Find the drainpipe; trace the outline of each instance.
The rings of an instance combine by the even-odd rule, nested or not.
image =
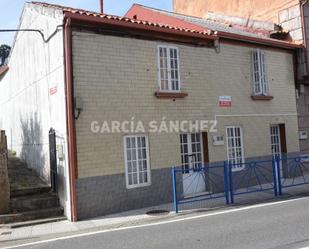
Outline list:
[[[72,41],[71,22],[71,18],[66,18],[64,22],[65,22],[64,29],[64,47],[65,71],[66,93],[66,104],[67,124],[68,144],[69,164],[68,162],[69,168],[69,177],[71,209],[71,220],[76,223],[77,220],[77,201],[76,195],[75,180],[77,177],[77,162],[76,145],[75,122],[73,115],[74,111],[73,100],[73,84],[72,61]]]
[[[300,2],[300,6],[301,10],[300,9],[301,15],[302,30],[303,38],[303,44],[305,48],[304,47],[305,55],[305,60],[307,75],[309,72],[309,64],[308,54],[307,38],[306,29],[306,25],[304,11],[304,5],[307,4],[308,0],[303,0],[305,1]]]

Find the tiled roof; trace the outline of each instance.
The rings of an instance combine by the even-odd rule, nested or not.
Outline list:
[[[144,8],[163,14],[177,18],[203,27],[206,29],[214,30],[216,31],[229,33],[246,36],[253,37],[257,38],[270,39],[269,36],[270,32],[265,30],[249,29],[251,28],[238,26],[237,27],[233,27],[233,25],[229,23],[225,23],[217,21],[202,18],[184,15],[167,11],[151,8],[146,6],[142,6],[140,7]]]
[[[150,20],[155,19],[159,16],[163,19],[168,23],[169,20],[163,17],[164,16],[182,21],[185,23],[193,24],[197,25],[206,29],[215,31],[218,36],[219,37],[232,39],[251,42],[265,43],[266,44],[282,47],[300,47],[303,45],[283,40],[274,39],[270,37],[270,30],[262,29],[257,29],[243,26],[239,25],[232,25],[231,23],[211,20],[204,18],[195,17],[167,11],[153,8],[137,4],[134,4],[131,8],[126,15],[131,18],[134,15],[141,19],[146,19]]]
[[[37,2],[33,1],[32,4],[39,5],[43,7],[46,7],[58,9],[63,11],[64,12],[69,12],[74,14],[78,14],[86,16],[91,16],[105,19],[109,19],[116,20],[122,22],[128,22],[142,25],[146,27],[148,26],[152,26],[156,27],[169,29],[176,30],[184,32],[195,33],[209,35],[213,34],[214,32],[208,29],[198,29],[200,30],[181,27],[175,26],[164,23],[151,22],[143,20],[133,19],[135,18],[122,17],[114,15],[103,14],[101,13],[74,8],[63,6],[61,5],[51,4],[43,2]]]
[[[270,38],[270,32],[262,31],[257,32],[257,30],[248,28],[232,26],[228,24],[207,19],[189,16],[148,7],[136,4],[130,9],[126,16],[123,17],[90,11],[53,4],[41,2],[32,2],[32,4],[38,5],[44,7],[62,10],[64,14],[71,15],[76,15],[78,19],[87,19],[87,17],[94,19],[96,18],[105,19],[107,23],[112,21],[116,25],[122,26],[135,25],[135,28],[139,27],[144,30],[149,30],[156,28],[161,32],[179,32],[187,35],[191,33],[194,36],[204,36],[209,39],[216,39],[217,35],[219,37],[250,42],[254,42],[288,48],[302,47],[302,45],[291,42]],[[141,16],[132,14],[134,9],[138,8],[139,10],[148,11],[151,16],[147,15]]]

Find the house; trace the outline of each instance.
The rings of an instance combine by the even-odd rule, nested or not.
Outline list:
[[[224,0],[220,1],[208,0],[195,0],[188,2],[181,0],[173,0],[173,7],[175,12],[193,16],[207,18],[208,14],[212,13],[227,14],[231,16],[242,17],[248,20],[253,20],[266,21],[276,23],[278,20],[278,10],[291,8],[300,2],[304,2],[305,1],[293,0],[274,0],[270,1],[266,0],[240,0],[234,1]]]
[[[81,219],[169,202],[172,198],[171,167],[177,165],[187,168],[194,164],[228,160],[234,164],[234,170],[241,170],[238,164],[249,158],[261,158],[274,154],[298,152],[299,148],[294,71],[294,55],[302,46],[293,42],[270,38],[267,31],[235,29],[212,22],[205,24],[201,18],[194,22],[160,11],[137,5],[132,6],[125,18],[39,2],[26,3],[20,22],[20,28],[42,30],[44,39],[36,32],[18,32],[10,55],[7,72],[0,82],[1,89],[0,96],[1,108],[0,117],[2,128],[8,131],[9,147],[16,152],[48,182],[49,154],[48,132],[50,128],[56,130],[59,180],[62,187],[58,192],[68,218],[74,221]]]
[[[189,1],[178,0],[174,0],[174,11],[182,14],[214,19],[220,19],[235,24],[235,20],[243,19],[250,26],[255,20],[271,22],[277,24],[285,30],[289,32],[288,39],[304,45],[304,49],[298,49],[297,62],[296,90],[297,88],[297,105],[299,129],[300,150],[305,153],[309,153],[309,141],[308,137],[309,131],[309,114],[308,110],[309,104],[308,71],[309,67],[308,60],[308,21],[309,5],[308,1],[298,0],[278,0],[268,1],[254,0],[226,1],[198,0]]]

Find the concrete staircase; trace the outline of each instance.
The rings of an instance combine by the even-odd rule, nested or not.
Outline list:
[[[45,224],[50,219],[52,222],[56,219],[63,219],[63,208],[60,207],[58,197],[56,194],[51,192],[51,188],[43,182],[33,170],[29,169],[23,161],[16,157],[10,156],[8,163],[8,170],[10,182],[11,196],[10,206],[11,210],[10,214],[0,215],[0,224],[15,223],[43,219]]]

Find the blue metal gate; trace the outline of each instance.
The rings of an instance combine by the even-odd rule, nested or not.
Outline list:
[[[177,214],[179,210],[179,205],[183,204],[188,203],[198,202],[212,199],[225,198],[226,204],[229,204],[228,179],[228,164],[225,162],[221,164],[210,164],[200,165],[196,167],[188,169],[184,169],[181,167],[172,167],[173,191],[174,209]],[[186,189],[183,188],[183,181],[187,181],[186,177],[190,178],[191,177],[189,185],[186,187],[190,187],[198,178],[202,178],[205,184],[205,189],[190,196],[184,196]],[[182,178],[183,174],[186,176]]]

